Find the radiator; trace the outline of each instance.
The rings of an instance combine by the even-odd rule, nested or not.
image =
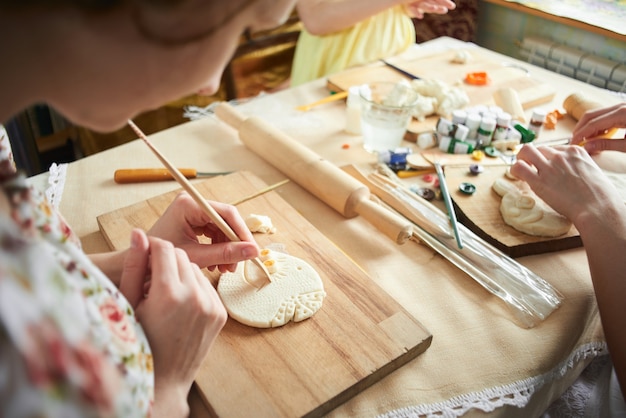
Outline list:
[[[535,37],[526,37],[520,44],[520,55],[530,63],[587,83],[598,87],[622,93],[626,93],[626,64],[595,55],[591,52],[558,43],[547,39]]]

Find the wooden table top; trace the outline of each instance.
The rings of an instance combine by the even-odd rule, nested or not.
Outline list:
[[[397,245],[359,217],[347,219],[291,181],[276,192],[366,272],[368,276],[424,325],[433,335],[432,345],[425,353],[330,412],[331,416],[371,416],[406,408],[411,412],[435,411],[445,407],[467,412],[467,416],[485,416],[479,405],[495,406],[490,416],[529,416],[538,414],[573,381],[593,357],[606,351],[584,250],[580,248],[520,258],[519,262],[546,280],[564,296],[564,304],[537,327],[525,330],[513,321],[507,307],[468,276],[427,246],[414,242]],[[109,249],[97,225],[98,216],[179,188],[175,182],[167,182],[120,185],[113,182],[113,171],[119,168],[159,167],[159,163],[141,141],[134,141],[69,164],[60,210],[81,239],[86,252],[105,251]],[[354,164],[367,167],[377,159],[363,150],[360,137],[344,133],[345,105],[342,101],[318,107],[306,113],[295,111],[296,106],[312,102],[328,95],[325,80],[318,80],[296,88],[255,98],[237,107],[243,113],[263,118],[336,165]],[[270,185],[281,180],[284,175],[249,150],[237,139],[237,132],[214,117],[207,117],[151,135],[151,140],[176,166],[216,172],[248,170]],[[517,63],[530,69],[532,76],[555,87],[557,92],[551,106],[560,108],[565,97],[574,92],[582,92],[608,104],[618,99],[605,91],[524,63]],[[410,52],[410,59],[456,48],[479,48],[447,37],[419,45]],[[481,49],[496,59],[515,60]],[[560,129],[571,131],[574,121],[564,123]],[[195,407],[194,415],[202,416],[203,412]]]

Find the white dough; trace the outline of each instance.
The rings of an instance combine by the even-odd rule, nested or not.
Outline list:
[[[270,217],[268,216],[255,214],[251,214],[245,218],[246,225],[251,232],[255,232],[267,234],[272,234],[276,232],[276,228],[274,227]]]
[[[310,317],[318,311],[326,294],[320,276],[309,264],[298,258],[282,253],[264,249],[260,258],[267,265],[272,263],[271,282],[260,288],[252,284],[258,281],[258,276],[262,274],[259,268],[250,261],[240,262],[235,273],[225,273],[221,275],[217,290],[230,316],[237,321],[250,326],[260,328],[280,327],[291,321],[298,322]]]
[[[520,185],[516,185],[512,182],[504,179],[497,179],[494,183],[492,187],[496,193],[502,197],[500,208],[500,212],[505,222],[517,230],[526,234],[535,236],[552,237],[557,237],[567,233],[570,229],[572,224],[568,219],[559,214],[544,202],[527,187]]]

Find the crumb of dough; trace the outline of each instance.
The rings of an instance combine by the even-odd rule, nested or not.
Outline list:
[[[455,54],[451,60],[452,63],[460,64],[464,64],[471,60],[471,55],[468,51],[464,50],[457,50]]]
[[[246,225],[251,232],[255,232],[267,234],[272,234],[276,232],[276,228],[274,227],[270,217],[268,216],[255,214],[251,214],[245,218]]]
[[[262,249],[260,258],[266,266],[270,267],[271,282],[260,288],[253,285],[258,275],[263,273],[250,261],[240,262],[235,272],[222,274],[218,284],[217,290],[228,312],[230,317],[243,324],[254,327],[261,328],[279,327],[291,321],[298,322],[307,319],[317,312],[322,306],[322,302],[326,295],[322,281],[318,273],[306,262],[296,257],[267,249]]]

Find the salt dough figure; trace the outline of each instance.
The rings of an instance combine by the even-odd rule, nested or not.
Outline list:
[[[556,212],[534,194],[526,184],[520,181],[511,181],[504,179],[497,179],[492,186],[493,190],[502,197],[500,208],[500,212],[505,222],[517,230],[529,235],[547,237],[557,237],[567,233],[571,227],[571,222],[561,215]]]

